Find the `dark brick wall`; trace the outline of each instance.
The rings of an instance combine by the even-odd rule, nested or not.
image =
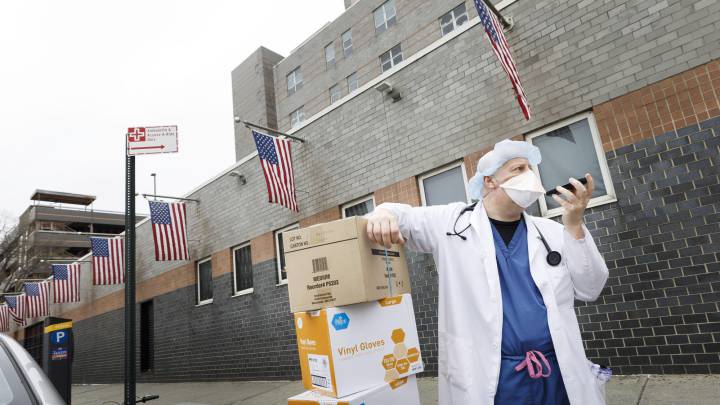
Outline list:
[[[155,365],[152,371],[144,373],[139,372],[139,353],[137,359],[139,381],[156,381],[160,382],[244,379],[300,379],[300,373],[292,315],[289,308],[286,286],[276,286],[275,260],[261,263],[253,267],[254,293],[232,298],[232,273],[225,274],[213,280],[214,296],[212,304],[196,306],[196,286],[186,287],[154,298],[155,323],[154,334]],[[123,382],[123,336],[124,314],[121,309],[75,323],[76,355],[73,371],[75,383]]]
[[[720,170],[720,117],[704,122],[631,144],[606,154],[619,202],[590,209],[585,218],[588,228],[594,236],[610,270],[610,277],[600,298],[594,303],[577,303],[577,311],[588,356],[597,362],[611,365],[617,374],[653,373],[716,373],[720,372],[720,251],[720,188],[718,177]]]
[[[718,181],[720,157],[720,117],[619,148],[606,154],[618,201],[587,210],[585,220],[610,268],[610,277],[601,297],[594,303],[577,302],[577,311],[588,356],[597,362],[611,365],[617,374],[653,373],[719,373],[720,368],[720,185]],[[195,307],[195,285],[154,298],[155,318],[155,369],[148,373],[138,373],[140,381],[189,381],[232,379],[299,379],[299,370],[294,329],[287,299],[287,287],[275,285],[275,262],[271,260],[254,266],[254,294],[231,298],[231,273],[214,279],[214,303]],[[77,353],[73,380],[78,383],[122,382],[123,311],[118,310],[75,323]],[[430,255],[408,253],[415,313],[427,375],[437,375],[437,273]]]

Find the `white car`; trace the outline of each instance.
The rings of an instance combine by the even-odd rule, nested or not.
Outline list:
[[[42,369],[20,344],[5,334],[0,333],[0,405],[62,405],[66,404]]]

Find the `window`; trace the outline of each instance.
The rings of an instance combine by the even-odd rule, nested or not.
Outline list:
[[[211,258],[207,258],[197,263],[197,272],[196,276],[197,288],[197,304],[199,305],[208,304],[213,302],[213,291],[212,268]]]
[[[348,89],[348,93],[350,93],[354,91],[358,88],[358,85],[357,72],[354,72],[346,78]]]
[[[233,294],[238,295],[252,293],[253,291],[253,281],[251,251],[251,247],[249,243],[248,244],[242,245],[233,249],[233,271],[234,275],[233,280]]]
[[[301,89],[303,84],[302,75],[299,67],[287,75],[287,84],[288,96],[292,95],[297,91]]]
[[[541,167],[534,168],[539,175],[546,190],[568,183],[570,177],[578,178],[589,172],[594,179],[595,187],[592,197],[588,206],[591,207],[616,201],[615,194],[606,160],[594,118],[590,112],[569,119],[547,128],[532,133],[527,136],[527,140],[539,148],[543,158]],[[542,216],[553,216],[562,214],[562,209],[552,197],[544,197],[539,200]]]
[[[304,119],[303,107],[301,105],[301,107],[294,111],[290,114],[291,128],[293,128],[299,125]]]
[[[284,232],[296,229],[300,229],[298,224],[295,224],[279,230],[275,232],[276,259],[277,261],[277,275],[278,285],[287,283],[287,277],[285,265],[286,265],[285,260],[282,235]]]
[[[394,0],[388,0],[379,7],[374,11],[374,21],[375,25],[376,33],[379,34],[387,30],[391,26],[395,24],[396,20],[396,15],[395,4]]]
[[[333,43],[331,43],[325,47],[325,52],[326,68],[329,69],[333,68],[335,65],[335,52],[334,48]]]
[[[329,89],[330,99],[330,104],[332,104],[339,100],[341,97],[341,92],[340,87],[337,83]]]
[[[398,44],[381,55],[380,60],[383,73],[384,72],[403,61],[403,57],[400,43]]]
[[[151,371],[154,367],[154,319],[153,302],[151,299],[150,301],[142,302],[140,306],[140,368],[141,372],[146,372]]]
[[[440,21],[441,31],[443,36],[453,31],[464,24],[468,22],[468,15],[466,10],[465,3],[461,3],[461,4],[442,16],[439,20]]]
[[[375,207],[374,196],[370,196],[368,197],[364,197],[360,199],[352,201],[342,206],[342,212],[343,218],[346,218],[354,216],[362,216],[369,213],[373,211]]]
[[[464,167],[460,162],[455,164],[439,169],[420,177],[420,192],[423,205],[427,206],[448,204],[454,202],[468,202],[467,189],[467,181]]]
[[[343,53],[345,57],[349,57],[352,53],[353,49],[352,44],[352,35],[351,30],[348,30],[341,35],[341,39],[342,43]]]

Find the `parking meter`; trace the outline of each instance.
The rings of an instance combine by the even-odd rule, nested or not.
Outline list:
[[[51,381],[60,395],[68,405],[72,404],[71,403],[72,364],[73,356],[73,344],[72,321],[68,319],[49,317],[44,320],[43,353],[43,369],[48,377]]]

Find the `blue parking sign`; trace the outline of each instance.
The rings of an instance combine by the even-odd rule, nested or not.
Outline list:
[[[51,343],[57,345],[65,343],[67,341],[69,333],[69,330],[60,330],[52,332],[50,339]]]

